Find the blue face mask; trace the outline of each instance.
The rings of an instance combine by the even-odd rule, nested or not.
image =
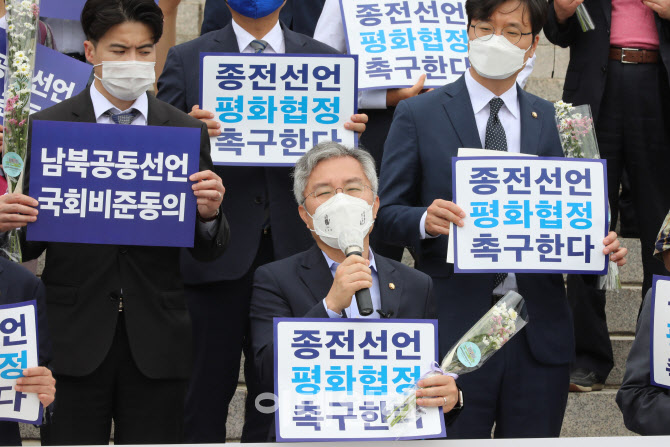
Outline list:
[[[284,2],[284,0],[227,0],[228,5],[236,12],[246,17],[256,19],[264,17],[276,11]]]

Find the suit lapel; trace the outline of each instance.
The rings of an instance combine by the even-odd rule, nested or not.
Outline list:
[[[147,125],[152,126],[164,126],[169,123],[169,119],[166,112],[165,108],[160,106],[163,104],[159,104],[159,100],[151,93],[147,93],[148,99],[148,114]]]
[[[482,148],[482,143],[480,140],[470,98],[465,82],[464,75],[461,78],[445,87],[446,99],[443,105],[453,127],[459,138],[460,142],[459,147],[470,148]]]
[[[299,275],[300,279],[310,291],[314,299],[315,303],[324,299],[330,290],[333,282],[333,276],[323,255],[319,247],[315,244],[305,253],[299,271]]]
[[[90,94],[90,88],[96,88],[93,86],[87,88],[79,94],[74,97],[71,104],[72,121],[79,122],[96,123],[96,119],[91,97]]]
[[[232,22],[220,30],[215,33],[213,40],[217,43],[217,47],[216,51],[222,52],[235,53],[239,53],[240,51],[236,37],[233,29]]]
[[[303,53],[302,48],[306,45],[307,41],[304,36],[294,32],[290,30],[282,23],[281,24],[282,30],[284,34],[285,44],[285,53]]]
[[[403,290],[402,284],[398,281],[394,283],[395,275],[395,267],[385,258],[379,255],[375,255],[375,261],[377,269],[379,292],[380,290],[381,311],[387,314],[391,314],[392,318],[398,318],[398,310]]]
[[[600,0],[600,3],[602,7],[603,11],[605,17],[607,22],[607,25],[608,31],[611,26],[611,0]]]
[[[520,153],[537,155],[539,147],[538,143],[541,131],[543,118],[534,108],[534,98],[523,90],[517,85],[517,90],[520,108],[521,136],[520,149]]]

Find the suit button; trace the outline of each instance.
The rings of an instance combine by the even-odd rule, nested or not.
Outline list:
[[[122,247],[121,249],[120,247],[120,252],[121,254],[125,254],[127,253],[127,249],[126,247]]]
[[[604,64],[601,68],[602,72],[605,73],[606,73],[607,69],[607,66],[605,65]]]
[[[114,291],[115,292],[111,292],[109,296],[110,301],[117,301],[119,299],[119,295],[118,292]]]
[[[262,204],[263,202],[263,201],[262,197],[259,196],[255,198],[254,201],[255,204]]]

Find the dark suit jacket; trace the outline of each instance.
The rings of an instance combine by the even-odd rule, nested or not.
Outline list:
[[[628,429],[642,435],[670,435],[670,390],[650,385],[650,323],[652,302],[650,289],[647,293],[637,323],[636,336],[628,356],[623,382],[616,396],[616,401],[622,412],[625,425]]]
[[[239,279],[248,272],[258,250],[263,226],[266,221],[265,207],[269,204],[275,259],[281,259],[306,249],[314,242],[296,210],[297,206],[292,191],[291,167],[260,167],[218,166],[214,169],[222,177],[226,192],[223,208],[229,220],[233,236],[226,254],[214,263],[202,264],[185,253],[182,264],[185,281],[189,283],[201,283]],[[158,81],[158,98],[186,112],[191,110],[193,106],[200,103],[200,52],[224,52],[239,53],[239,47],[231,24],[220,30],[209,33],[189,42],[174,47],[169,51],[164,70]],[[336,50],[311,38],[291,31],[282,26],[284,32],[286,53],[315,53],[336,54]]]
[[[428,93],[403,101],[398,105],[385,147],[380,178],[381,207],[377,216],[376,231],[381,231],[383,240],[393,244],[407,246],[415,256],[417,268],[433,277],[448,278],[450,295],[437,297],[449,303],[439,309],[450,310],[440,317],[441,327],[440,348],[445,351],[490,308],[495,274],[453,274],[453,264],[446,264],[447,236],[420,240],[420,220],[429,205],[436,199],[452,200],[451,158],[457,155],[458,148],[482,148],[465,80],[462,76],[459,80]],[[566,364],[573,356],[573,331],[561,275],[533,274],[516,274],[519,292],[525,298],[531,321],[526,330],[531,350],[538,361],[550,364]],[[517,86],[521,120],[521,152],[543,156],[562,157],[562,151],[555,123],[553,104],[525,92]],[[532,112],[537,112],[537,118],[532,117]]]
[[[125,246],[66,243],[29,242],[23,240],[24,260],[34,259],[47,249],[46,263],[42,278],[46,288],[49,323],[54,352],[53,373],[75,376],[87,375],[94,371],[105,358],[113,340],[118,316],[118,295],[123,288],[124,312],[131,351],[138,367],[148,378],[187,378],[190,370],[191,336],[190,319],[186,308],[182,277],[179,266],[180,248],[171,247]],[[201,128],[200,169],[211,169],[209,142],[204,124],[149,95],[148,110],[148,125]],[[96,123],[88,87],[83,93],[32,116],[32,120],[66,121]],[[204,240],[196,229],[194,246],[189,252],[203,261],[216,259],[225,249],[229,232],[225,217],[221,213],[217,223],[217,232],[213,240]],[[25,186],[29,185],[29,166],[26,170]]]
[[[329,318],[322,301],[327,295],[333,283],[333,277],[321,250],[315,245],[308,250],[283,260],[271,263],[258,268],[255,275],[250,313],[251,325],[251,339],[255,362],[264,391],[273,392],[274,351],[273,338],[273,317],[318,318]],[[432,281],[427,275],[378,254],[374,255],[378,273],[382,311],[388,313],[392,311],[393,318],[414,319],[436,319],[436,302],[432,294]],[[395,289],[391,289],[387,286],[390,282],[394,283]]]
[[[25,268],[4,258],[0,257],[0,305],[10,304],[33,300],[37,301],[37,314],[39,361],[39,366],[47,366],[51,358],[51,348],[47,320],[45,294],[44,286],[39,279]],[[21,441],[18,423],[14,422],[2,421],[0,425],[0,445],[20,445]]]
[[[293,31],[312,37],[322,11],[325,0],[288,0],[280,12],[280,20],[284,23]],[[209,32],[219,30],[228,25],[233,18],[225,1],[226,0],[206,0],[204,14],[204,18],[201,30],[201,34],[205,34]]]
[[[597,118],[605,86],[610,44],[611,0],[585,0],[584,4],[595,23],[595,30],[583,33],[575,16],[571,17],[565,25],[561,26],[557,22],[553,0],[550,0],[548,5],[549,11],[547,22],[544,27],[544,32],[549,41],[564,48],[570,47],[570,59],[565,79],[563,100],[577,105],[590,104],[595,120]],[[670,65],[670,22],[662,19],[655,14],[656,22],[659,35],[661,57],[667,72]],[[636,86],[641,89],[645,86]]]

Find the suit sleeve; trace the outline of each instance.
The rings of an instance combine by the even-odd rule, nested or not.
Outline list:
[[[201,231],[195,231],[194,247],[189,249],[193,257],[199,261],[205,262],[214,260],[219,257],[224,253],[228,243],[230,235],[230,231],[228,223],[223,211],[223,205],[220,205],[219,214],[216,221],[216,230],[215,235],[211,240],[204,236]],[[210,142],[206,126],[203,122],[201,128],[201,137],[200,160],[199,166],[200,171],[207,170],[213,170],[213,166],[210,154]]]
[[[668,414],[670,414],[670,396],[667,390],[650,384],[650,328],[651,306],[651,289],[647,294],[638,321],[636,336],[627,360],[625,373],[622,385],[616,396],[616,401],[622,412],[625,425],[629,430],[644,435],[668,435]]]
[[[426,291],[425,314],[424,319],[438,319],[437,309],[437,305],[436,300],[433,294],[433,288],[432,279],[427,276],[426,279]]]
[[[35,278],[34,288],[30,296],[34,297],[37,304],[37,318],[39,354],[39,366],[47,366],[52,359],[52,349],[49,335],[47,315],[45,287],[41,280]]]
[[[381,167],[379,196],[381,200],[381,207],[378,213],[378,229],[382,235],[382,240],[395,245],[412,247],[417,252],[420,242],[420,224],[421,218],[427,208],[422,206],[417,206],[420,202],[420,182],[422,177],[419,153],[419,145],[415,121],[411,110],[406,101],[401,101],[396,109],[384,148],[384,153]]]
[[[260,267],[255,271],[250,308],[251,340],[255,363],[264,392],[273,390],[274,362],[273,318],[291,318],[295,317],[312,318],[329,318],[321,300],[305,315],[294,315],[290,305],[285,298],[286,294],[276,280],[272,271],[265,267]]]
[[[545,35],[550,42],[561,47],[566,48],[573,43],[582,31],[575,15],[569,18],[566,24],[559,24],[555,12],[554,1],[550,0],[548,4],[548,9],[547,20],[544,26],[544,31]]]
[[[23,227],[20,233],[22,256],[24,262],[38,258],[47,247],[47,242],[27,241],[26,238],[27,227]],[[28,147],[26,155],[24,175],[23,194],[30,196],[29,186],[30,182],[31,147],[31,140],[33,119],[29,119],[28,141],[27,143]]]
[[[189,113],[185,90],[186,80],[183,61],[178,51],[173,47],[168,52],[163,71],[160,76],[157,83],[158,92],[156,96],[159,99],[170,104],[185,113]]]

